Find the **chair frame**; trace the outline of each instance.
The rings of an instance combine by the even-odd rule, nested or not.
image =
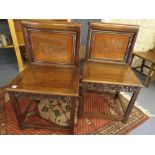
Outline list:
[[[128,119],[135,102],[142,86],[129,86],[124,84],[124,85],[102,83],[96,83],[96,81],[92,82],[87,82],[83,81],[82,84],[82,100],[80,104],[80,115],[79,113],[80,118],[84,116],[83,115],[93,116],[97,116],[102,117],[111,118],[115,119],[120,120],[125,123],[126,123]],[[91,23],[89,26],[88,36],[87,41],[86,60],[86,61],[101,62],[104,64],[105,62],[108,63],[116,64],[129,65],[131,60],[132,52],[137,35],[139,27],[140,26],[132,25],[113,24],[107,23]],[[98,59],[98,60],[92,58],[91,55],[91,45],[93,41],[92,36],[93,33],[95,32],[104,33],[104,30],[107,34],[107,32],[111,33],[112,32],[113,34],[124,33],[131,35],[132,35],[130,41],[129,40],[129,45],[123,61],[119,61],[103,60]],[[104,114],[91,113],[85,112],[84,111],[84,102],[86,94],[86,92],[91,92],[102,93],[103,96],[106,91],[110,91],[111,92],[115,90],[116,92],[114,99],[119,98],[120,100],[120,93],[118,93],[122,91],[124,92],[133,93],[133,94],[126,109],[122,109],[124,110],[124,116],[102,115]]]
[[[22,21],[23,29],[25,36],[26,51],[27,53],[28,67],[22,72],[21,72],[19,76],[22,76],[27,71],[25,70],[35,64],[36,65],[44,65],[64,67],[71,68],[75,67],[75,68],[79,69],[79,58],[80,38],[81,24],[76,23],[60,22],[48,22]],[[74,134],[75,123],[77,107],[77,103],[79,99],[79,96],[75,95],[75,96],[70,95],[70,94],[66,95],[58,94],[46,94],[45,92],[41,93],[34,93],[28,90],[25,91],[25,92],[18,90],[10,88],[10,87],[14,81],[18,80],[18,77],[8,86],[7,91],[8,91],[13,104],[13,105],[16,115],[20,128],[20,129],[33,128],[39,129],[41,128],[52,129],[69,131],[69,134]],[[33,56],[30,39],[31,39],[29,34],[33,31],[46,31],[54,33],[68,33],[73,35],[75,44],[74,47],[74,51],[72,54],[72,63],[57,63],[34,61]],[[31,124],[27,124],[24,122],[25,118],[31,107],[33,100],[35,100],[37,105],[37,103],[43,99],[49,99],[61,101],[65,102],[69,102],[71,105],[71,110],[70,123],[69,127],[64,127],[56,125],[53,126],[49,125],[41,125],[33,123]],[[29,103],[26,107],[24,112],[22,114],[21,109],[17,99],[20,97],[31,99]]]
[[[146,77],[144,82],[144,86],[146,87],[150,87],[149,86],[152,80],[155,76],[155,60],[154,62],[152,61],[153,59],[152,57],[152,60],[149,59],[141,56],[137,53],[139,52],[134,52],[132,56],[131,64],[129,65],[131,65],[135,57],[137,57],[141,59],[142,59],[142,63],[141,66],[132,67],[132,69],[134,69],[139,72]],[[143,73],[144,67],[148,69],[149,69],[149,71],[147,75]],[[152,64],[149,66],[148,66],[144,63],[147,61],[148,61]],[[146,52],[155,52],[155,48],[154,49],[150,49],[149,51]],[[136,70],[139,68],[140,68],[140,71]]]

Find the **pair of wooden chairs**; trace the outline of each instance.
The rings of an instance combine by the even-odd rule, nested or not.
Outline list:
[[[18,75],[18,77],[11,83],[7,89],[13,104],[20,128],[23,129],[32,127],[35,128],[44,128],[68,130],[70,134],[74,134],[75,122],[77,111],[79,112],[79,116],[83,116],[85,114],[89,114],[84,111],[84,105],[86,98],[86,93],[89,91],[93,91],[103,93],[107,91],[111,91],[115,92],[115,99],[118,98],[121,91],[129,92],[133,92],[130,102],[124,112],[124,116],[116,119],[126,122],[128,118],[141,87],[142,87],[141,83],[134,74],[130,68],[129,65],[135,40],[138,32],[138,26],[130,25],[111,24],[101,23],[93,23],[89,25],[89,29],[87,45],[86,59],[83,66],[82,77],[80,72],[79,61],[80,35],[81,24],[76,23],[56,22],[37,22],[23,21],[22,23],[27,53],[28,65],[26,69]],[[34,103],[37,105],[38,101],[44,99],[55,100],[58,102],[64,102],[70,105],[71,107],[69,127],[64,127],[54,124],[46,125],[38,124],[35,122],[27,123],[25,120]],[[23,110],[21,107],[20,98],[27,98],[29,101]],[[79,104],[79,111],[78,108],[78,102]],[[95,115],[99,114],[92,114]]]

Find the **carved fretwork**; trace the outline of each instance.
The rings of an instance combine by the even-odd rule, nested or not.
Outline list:
[[[33,93],[35,94],[29,93],[15,92],[14,91],[14,95],[17,100],[19,98],[17,97],[28,98],[34,100],[41,100],[46,99],[51,100],[55,100],[67,103],[71,104],[69,103],[71,103],[71,99],[73,99],[69,96],[64,96],[50,95],[41,94],[37,94]]]
[[[122,91],[125,92],[131,93],[135,92],[136,88],[137,87],[131,86],[118,85],[110,84],[105,84],[91,83],[87,83],[86,85],[86,89],[88,90],[100,92],[102,93],[103,92],[109,92],[113,93]]]

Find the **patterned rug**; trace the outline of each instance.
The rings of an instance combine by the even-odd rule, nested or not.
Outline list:
[[[127,123],[123,123],[120,121],[118,121],[106,118],[94,117],[90,117],[86,116],[82,118],[77,120],[77,124],[74,132],[75,132],[76,135],[88,135],[92,134],[109,135],[122,135],[126,134],[137,127],[149,118],[143,111],[138,108],[138,107],[134,106],[134,107]],[[55,131],[50,129],[30,129],[20,130],[18,126],[17,120],[11,103],[9,100],[5,105],[5,109],[3,105],[2,107],[1,105],[0,112],[0,134],[3,135],[5,134],[10,135],[40,135],[61,134],[67,134],[67,133],[59,131]],[[93,93],[88,93],[86,98],[84,110],[86,112],[91,112],[89,111],[117,115],[122,115],[123,113],[121,106],[119,102],[116,103],[110,102],[113,96],[105,96]],[[48,121],[44,117],[37,119],[39,118],[34,117],[30,119],[29,120],[29,116],[27,120],[28,121],[36,122],[39,121],[43,123]],[[128,104],[128,100],[122,96],[123,104],[124,108]],[[21,99],[20,104],[20,105],[24,107],[28,101],[22,100]],[[2,97],[1,95],[1,101],[2,99],[3,101]],[[2,101],[1,102],[2,105]]]

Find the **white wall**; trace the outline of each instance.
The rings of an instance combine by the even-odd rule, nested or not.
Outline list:
[[[150,49],[155,47],[155,19],[104,19],[101,21],[106,22],[114,23],[129,24],[140,25],[139,34],[138,32],[137,42],[136,40],[134,51],[146,51]]]
[[[135,44],[134,51],[141,51],[145,52],[155,47],[155,19],[102,19],[102,22],[116,23],[125,24],[129,24],[140,25],[140,27],[136,42]],[[135,58],[133,64],[133,66],[138,65],[142,62],[141,59]],[[148,69],[144,69],[144,72],[148,72]],[[146,63],[149,65],[149,64],[147,61]]]

